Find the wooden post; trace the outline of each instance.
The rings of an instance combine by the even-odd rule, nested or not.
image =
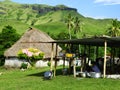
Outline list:
[[[57,62],[57,56],[58,48],[58,44],[56,44],[56,50],[55,59],[54,72],[54,78],[56,76],[56,72]]]
[[[73,69],[74,77],[76,77],[76,58],[74,58],[73,63]]]
[[[53,58],[54,52],[53,54],[54,50],[54,44],[52,42],[51,54],[51,58],[50,63],[51,63],[50,67],[50,71],[52,71],[53,62]]]
[[[104,61],[103,74],[103,78],[107,77],[106,76],[106,59],[107,47],[107,41],[105,39],[104,46]]]

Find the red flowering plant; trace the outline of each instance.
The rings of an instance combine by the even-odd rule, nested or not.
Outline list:
[[[43,59],[44,55],[45,54],[41,51],[37,49],[33,48],[26,48],[28,49],[23,49],[19,50],[17,56],[18,54],[18,58],[23,59],[25,59],[29,61],[31,65],[31,62],[35,62],[35,61]]]

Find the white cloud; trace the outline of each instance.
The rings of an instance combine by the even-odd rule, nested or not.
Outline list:
[[[120,0],[94,0],[94,3],[101,3],[105,5],[109,5],[120,4]]]
[[[97,19],[117,19],[115,17],[103,16],[91,15],[83,14],[85,17]],[[119,21],[119,18],[118,19]]]

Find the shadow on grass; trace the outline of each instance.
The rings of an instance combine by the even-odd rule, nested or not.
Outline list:
[[[44,72],[35,73],[27,75],[28,76],[35,76],[40,77],[44,77],[44,73],[47,71],[43,71]],[[56,76],[61,75],[63,75],[62,70],[63,69],[57,69],[56,72]],[[48,71],[50,70],[46,70]],[[54,74],[54,71],[53,72]]]

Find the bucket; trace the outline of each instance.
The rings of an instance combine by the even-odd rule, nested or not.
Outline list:
[[[95,72],[90,72],[90,76],[93,78],[100,78],[101,77],[101,73]]]
[[[86,77],[86,72],[81,72],[79,73],[80,77]]]

